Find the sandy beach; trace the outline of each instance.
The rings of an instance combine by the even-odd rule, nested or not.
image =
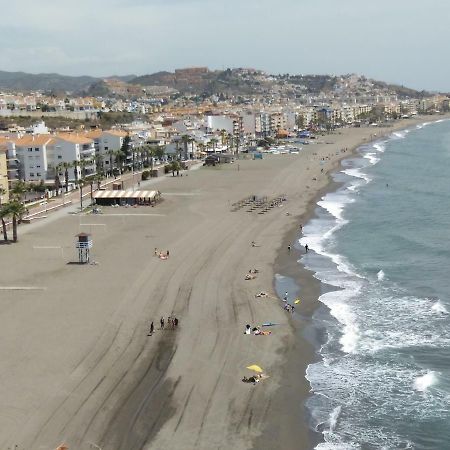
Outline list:
[[[164,201],[156,207],[104,208],[101,215],[78,215],[59,212],[56,219],[19,227],[19,244],[0,246],[0,326],[3,334],[0,344],[0,443],[2,448],[53,449],[64,441],[71,449],[135,450],[142,449],[311,449],[317,437],[309,433],[303,403],[310,390],[303,373],[314,356],[313,346],[302,334],[318,302],[319,283],[298,266],[299,250],[286,251],[298,234],[299,226],[313,214],[316,199],[329,187],[329,174],[362,143],[430,119],[425,117],[395,123],[391,128],[355,128],[339,130],[306,147],[297,155],[271,155],[262,160],[241,160],[236,163],[190,171],[182,177],[167,176],[150,183],[163,193]],[[304,291],[294,317],[284,311],[274,290],[275,272],[295,277]],[[264,214],[232,209],[232,204],[250,195],[274,197],[285,193],[287,201]],[[96,264],[78,265],[73,236],[82,231],[91,233],[95,244],[90,257]],[[258,363],[269,377],[256,385],[241,382],[243,376],[252,375],[246,366]],[[244,335],[245,324],[257,325],[275,321],[271,336]],[[159,318],[174,315],[181,321],[177,330],[159,330]],[[154,248],[171,251],[167,261],[154,256]],[[250,268],[260,271],[252,281],[244,279]],[[259,291],[268,291],[270,298],[254,298]],[[156,329],[152,336],[147,336],[152,320]]]

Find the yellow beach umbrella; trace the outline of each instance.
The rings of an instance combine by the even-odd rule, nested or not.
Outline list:
[[[264,372],[263,371],[261,367],[257,365],[250,365],[252,366],[248,366],[247,369],[260,373]]]
[[[301,299],[300,301],[300,298],[298,298],[293,302],[296,304],[300,303]]]

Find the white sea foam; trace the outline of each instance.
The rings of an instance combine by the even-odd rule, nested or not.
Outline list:
[[[385,274],[383,270],[380,270],[377,274],[377,278],[379,281],[383,281],[385,278]]]
[[[428,371],[427,373],[421,376],[416,378],[414,381],[414,389],[417,391],[424,392],[428,390],[428,388],[435,384],[437,382],[437,378],[436,373],[432,371]]]
[[[342,407],[339,405],[334,409],[330,415],[329,424],[329,431],[331,432],[335,430]]]
[[[442,314],[448,314],[448,311],[446,307],[438,300],[436,303],[435,302],[431,308],[434,312]]]
[[[341,172],[344,173],[347,175],[357,178],[362,179],[366,181],[366,183],[368,183],[373,180],[366,174],[361,171],[361,169],[357,168],[353,168],[349,169],[346,169]]]
[[[324,294],[320,297],[320,301],[326,305],[327,305],[330,310],[331,315],[336,318],[339,323],[343,326],[339,340],[341,346],[341,350],[346,353],[355,353],[357,349],[360,333],[355,314],[349,304],[351,298],[355,297],[358,294],[359,290],[356,284],[353,284],[354,289],[348,289],[329,292]]]
[[[386,148],[384,143],[380,142],[373,144],[373,148],[377,151],[381,153],[384,153]]]
[[[364,158],[369,160],[370,164],[374,165],[378,163],[380,160],[380,158],[375,156],[377,154],[373,153],[365,153],[363,156]]]

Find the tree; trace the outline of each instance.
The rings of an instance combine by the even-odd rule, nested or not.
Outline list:
[[[114,152],[115,160],[115,164],[118,169],[119,169],[121,175],[123,172],[123,170],[124,162],[126,158],[126,154],[121,150],[118,150]]]
[[[75,183],[77,186],[78,182],[79,175],[78,172],[79,162],[78,160],[74,160],[71,164],[71,166],[73,169]]]
[[[210,140],[212,147],[213,151],[217,150],[216,149],[217,143],[219,142],[217,138],[213,138]]]
[[[122,146],[121,146],[120,150],[124,156],[123,155],[122,166],[124,161],[127,161],[130,156],[132,156],[132,154],[131,137],[127,134],[123,140]]]
[[[17,230],[17,226],[20,222],[24,214],[26,214],[27,210],[23,203],[19,201],[15,200],[8,204],[6,208],[8,216],[12,217],[13,233],[13,242],[17,242],[18,240]]]
[[[169,165],[169,171],[171,171],[173,176],[175,176],[175,173],[176,171],[178,176],[179,172],[180,168],[181,170],[181,165],[179,161],[172,161]]]
[[[111,177],[113,174],[113,157],[115,153],[114,150],[110,149],[109,151],[108,149],[109,163],[109,171]]]
[[[3,237],[4,241],[8,241],[7,230],[5,218],[8,217],[9,213],[8,207],[9,205],[8,203],[0,206],[0,215],[2,226],[3,233]],[[2,188],[0,188],[0,195],[3,195],[7,192]]]
[[[186,160],[189,159],[188,145],[193,139],[188,135],[183,135],[181,138],[181,140],[183,144],[184,153],[184,157]]]
[[[54,180],[55,188],[57,192],[58,195],[61,188],[61,182],[59,174],[62,171],[63,167],[63,163],[59,163],[55,168],[55,176]]]
[[[64,170],[65,188],[65,192],[68,193],[69,181],[69,169],[71,166],[72,165],[68,162],[64,162],[63,164],[62,162],[62,167]]]
[[[22,202],[24,201],[25,194],[29,191],[29,188],[25,182],[20,180],[15,182],[12,186],[10,190],[10,195],[12,199]]]

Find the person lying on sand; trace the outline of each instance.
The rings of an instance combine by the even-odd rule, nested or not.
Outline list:
[[[259,375],[255,375],[253,376],[248,377],[244,376],[242,380],[242,381],[246,383],[251,383],[255,384],[259,382],[260,380]]]
[[[257,269],[250,269],[249,272],[251,274],[255,274],[259,273],[259,270]]]
[[[263,291],[260,292],[256,294],[255,295],[256,298],[267,297],[268,297],[268,293],[267,293]]]
[[[262,335],[266,336],[267,335],[271,335],[272,332],[270,331],[263,331],[258,328],[257,330],[252,333],[255,335]]]
[[[246,280],[251,280],[256,279],[256,276],[251,274],[246,274],[245,279]]]

